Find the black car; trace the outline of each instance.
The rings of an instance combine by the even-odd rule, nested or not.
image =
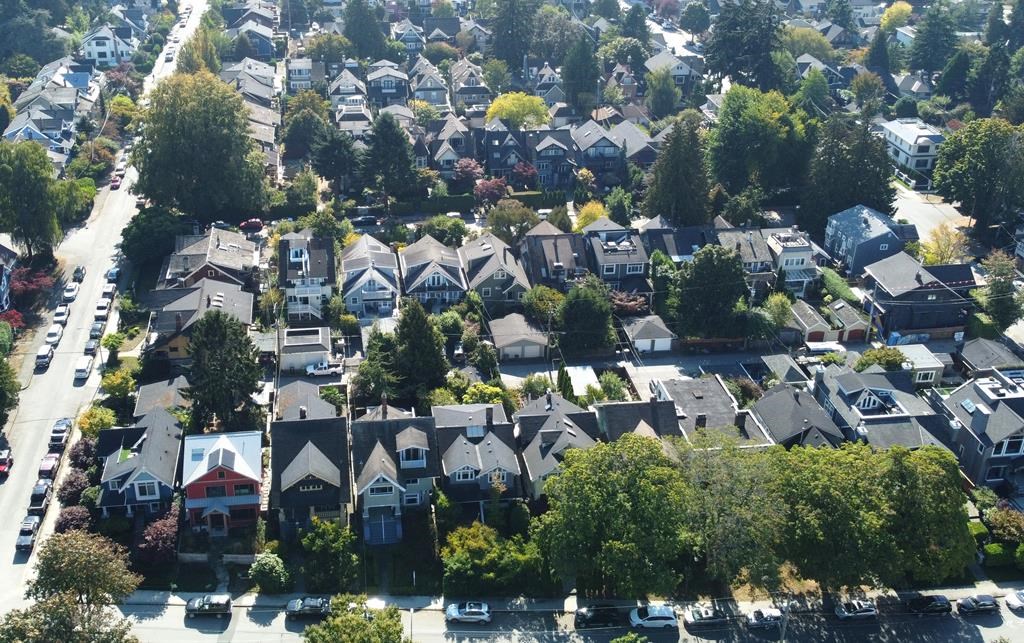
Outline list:
[[[907,606],[909,612],[917,614],[947,614],[952,612],[952,605],[946,596],[939,595],[923,596],[914,598],[908,601]]]
[[[16,540],[16,551],[32,551],[37,538],[39,528],[42,520],[40,516],[36,515],[29,515],[23,521],[20,526],[18,536]]]
[[[999,612],[999,604],[992,595],[974,595],[965,598],[959,599],[957,603],[957,609],[959,614],[964,615],[968,615],[986,613],[995,613]]]
[[[78,282],[83,282],[86,274],[86,269],[84,265],[79,265],[75,267],[73,274],[73,281]]]
[[[52,480],[41,478],[37,482],[33,488],[30,498],[30,504],[28,508],[29,515],[35,515],[40,516],[45,514],[47,508],[51,498],[52,486]]]
[[[286,606],[286,618],[311,617],[325,617],[330,614],[331,610],[330,599],[321,597],[303,597],[298,599],[294,599],[288,602]]]
[[[96,321],[91,325],[89,335],[89,339],[100,339],[103,335],[105,326],[104,322],[100,321]]]
[[[378,221],[374,216],[368,215],[358,216],[350,219],[353,226],[358,227],[370,227],[378,225]]]
[[[201,615],[217,615],[218,618],[222,618],[225,614],[230,615],[232,605],[230,596],[226,594],[209,594],[201,597],[193,598],[187,602],[185,607],[186,617],[191,617]]]
[[[621,624],[621,615],[619,611],[616,607],[608,605],[596,605],[578,608],[575,612],[574,619],[574,625],[575,629],[606,627],[615,627]]]

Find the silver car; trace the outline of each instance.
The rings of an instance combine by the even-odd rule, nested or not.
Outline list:
[[[491,614],[487,603],[479,602],[465,602],[449,605],[445,611],[445,622],[476,623],[491,623]]]

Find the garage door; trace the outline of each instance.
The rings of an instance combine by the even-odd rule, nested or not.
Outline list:
[[[521,355],[519,347],[515,347],[513,348],[506,348],[504,351],[504,359],[519,359]]]
[[[819,342],[824,341],[824,331],[814,331],[809,333],[808,333],[806,341],[809,342]]]
[[[865,332],[862,328],[857,330],[851,330],[847,335],[846,340],[852,342],[857,342],[864,341],[865,337]]]
[[[522,356],[526,359],[537,358],[541,357],[541,347],[536,345],[528,345],[523,347]]]

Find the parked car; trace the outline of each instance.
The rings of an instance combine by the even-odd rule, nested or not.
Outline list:
[[[112,190],[116,190],[120,188],[122,183],[122,178],[116,175],[111,178],[110,182],[110,186]]]
[[[83,281],[86,274],[86,267],[82,265],[77,265],[73,272],[73,281],[79,283]]]
[[[222,618],[226,614],[230,615],[232,605],[230,596],[227,594],[208,594],[203,596],[190,599],[186,604],[185,611],[187,617],[216,614],[218,618]]]
[[[747,616],[747,627],[750,629],[767,629],[781,625],[783,615],[779,609],[771,608],[766,608],[762,609],[756,609]]]
[[[64,289],[62,298],[65,303],[69,303],[74,301],[79,293],[80,287],[79,283],[75,282],[70,282]]]
[[[41,459],[38,472],[39,478],[55,479],[60,465],[60,454],[52,453],[48,453]]]
[[[365,215],[351,218],[350,221],[354,227],[372,227],[378,225],[378,221],[375,216]]]
[[[634,628],[659,628],[666,629],[679,627],[676,615],[674,611],[670,606],[664,605],[648,605],[636,608],[630,611],[629,616],[629,623]]]
[[[92,370],[94,360],[91,355],[87,355],[80,357],[76,363],[74,374],[75,381],[88,379]]]
[[[1007,607],[1012,610],[1020,610],[1024,609],[1024,590],[1016,590],[1018,591],[1013,591],[1006,595],[1005,600]]]
[[[727,624],[729,619],[727,614],[718,608],[705,606],[694,606],[685,610],[684,615],[684,620],[687,626],[699,627],[720,626]]]
[[[928,596],[922,596],[911,599],[907,602],[907,608],[909,612],[922,615],[931,614],[948,614],[952,612],[952,604],[946,596],[940,595],[930,595]]]
[[[343,362],[318,362],[320,363],[306,366],[306,376],[323,376],[335,374],[340,375],[343,371]]]
[[[106,273],[106,281],[109,282],[115,283],[118,281],[120,273],[120,268],[115,265],[108,269]]]
[[[36,515],[41,515],[45,514],[47,508],[52,494],[52,480],[43,478],[37,480],[32,490],[28,510],[29,514]]]
[[[262,230],[264,226],[263,222],[257,218],[252,218],[242,222],[239,226],[240,230],[248,232],[258,232]]]
[[[608,605],[594,605],[579,608],[575,611],[574,620],[574,627],[578,629],[604,627],[614,627],[619,625],[621,621],[621,615],[619,611],[616,607]]]
[[[111,304],[111,300],[103,298],[97,301],[94,311],[94,320],[101,321],[105,321],[109,315]]]
[[[984,613],[995,613],[999,611],[999,605],[993,596],[989,595],[979,594],[957,600],[957,610],[960,615],[970,615]]]
[[[109,300],[113,300],[116,294],[117,288],[117,283],[108,282],[103,285],[101,297]]]
[[[290,600],[286,605],[286,618],[312,617],[325,617],[330,614],[331,610],[330,599],[322,597],[302,597],[302,598]]]
[[[117,163],[114,172],[116,177],[122,177],[126,174],[127,165],[126,161],[122,160]]]
[[[871,601],[855,599],[845,602],[840,602],[835,609],[835,615],[842,620],[855,619],[860,620],[877,618],[877,609]]]
[[[66,304],[60,304],[55,310],[53,320],[54,323],[66,326],[70,315],[70,307]]]
[[[41,516],[35,515],[28,515],[23,520],[20,526],[16,543],[16,551],[31,551],[34,546],[42,520]]]
[[[45,339],[46,344],[54,346],[58,345],[62,338],[63,334],[63,327],[59,324],[52,324],[48,330]]]
[[[97,339],[101,338],[104,332],[105,327],[105,323],[102,321],[94,321],[90,328],[89,337],[91,339]]]
[[[69,432],[51,432],[48,442],[48,449],[50,454],[58,454],[62,453],[67,443],[69,436]]]
[[[10,471],[13,466],[14,462],[12,451],[9,449],[0,450],[0,477],[5,477],[9,475]]]
[[[36,368],[43,369],[48,368],[52,360],[55,353],[53,345],[47,343],[40,346],[37,351],[35,363]]]
[[[491,614],[487,603],[479,602],[465,602],[448,605],[445,611],[445,622],[476,623],[490,623],[491,619]]]
[[[217,220],[211,224],[213,228],[229,230],[232,226],[226,222],[222,220]]]
[[[95,339],[89,339],[86,343],[84,349],[84,354],[89,355],[94,355],[97,353],[99,346],[99,340]]]
[[[70,435],[73,425],[73,419],[65,417],[56,420],[51,428],[51,436],[54,435],[61,434]]]

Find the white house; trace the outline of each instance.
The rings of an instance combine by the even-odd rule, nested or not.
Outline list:
[[[138,45],[137,39],[133,36],[130,27],[114,28],[109,25],[102,25],[94,28],[82,38],[82,54],[85,59],[101,67],[116,66],[122,62],[129,61]]]
[[[399,293],[398,259],[389,247],[366,233],[343,250],[341,261],[342,271],[341,288],[347,310],[358,317],[382,315],[390,316],[396,306]]]
[[[652,314],[647,316],[627,319],[623,321],[623,330],[636,351],[640,353],[670,351],[673,338],[677,338],[676,334],[670,330],[660,317]]]
[[[937,128],[917,118],[901,118],[882,124],[882,133],[890,157],[900,165],[921,172],[927,172],[934,169],[938,148],[944,141],[945,137]]]

